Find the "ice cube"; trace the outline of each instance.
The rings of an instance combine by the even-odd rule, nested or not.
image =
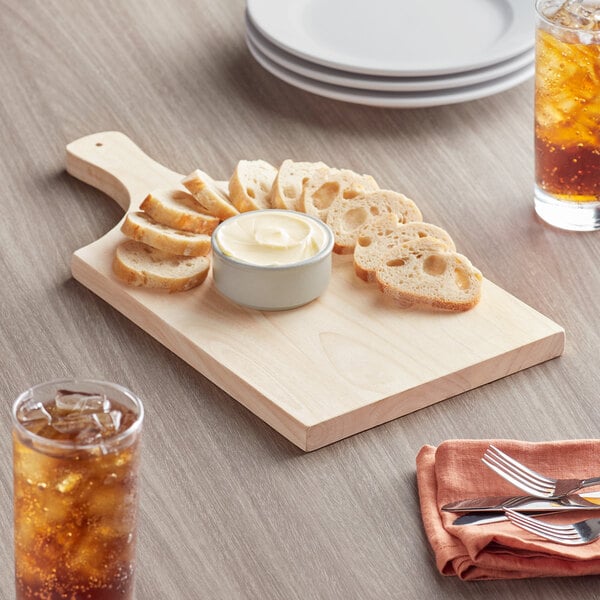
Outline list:
[[[31,399],[20,406],[17,415],[18,420],[29,430],[34,432],[41,430],[44,426],[49,425],[52,421],[52,417],[45,407],[43,403],[39,401],[35,401]]]
[[[52,422],[52,427],[61,433],[68,434],[74,434],[91,427],[98,428],[97,422],[94,418],[96,414],[82,413],[72,413],[64,415],[55,415],[55,416]]]
[[[118,410],[112,410],[107,413],[100,413],[93,415],[103,434],[113,434],[119,431],[122,417],[122,413]]]
[[[566,0],[556,11],[553,15],[548,15],[550,20],[557,24],[571,28],[587,30],[592,30],[597,28],[599,22],[596,16],[598,9],[598,0],[588,1],[590,0]]]
[[[60,414],[54,416],[51,426],[54,430],[67,437],[81,444],[92,444],[98,442],[103,439],[113,436],[118,432],[121,425],[122,415],[120,411],[116,410],[112,410],[108,412],[74,412],[67,414]]]
[[[95,444],[101,441],[102,437],[102,433],[101,429],[95,421],[94,423],[87,426],[78,431],[74,439],[78,444],[88,445],[91,444]],[[93,417],[96,415],[92,415],[92,419]]]
[[[111,401],[103,394],[91,394],[80,392],[75,392],[67,390],[59,390],[55,397],[55,403],[58,410],[63,412],[94,413],[108,412],[111,408]]]

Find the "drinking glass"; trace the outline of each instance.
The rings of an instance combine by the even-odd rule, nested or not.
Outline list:
[[[600,229],[600,69],[600,0],[536,0],[535,146],[535,208],[538,215],[552,225],[563,229],[584,231]]]
[[[141,431],[143,419],[143,407],[139,399],[125,388],[113,383],[89,380],[60,380],[37,385],[22,393],[13,404],[14,533],[15,555],[16,600],[63,598],[71,600],[132,600],[133,586]]]

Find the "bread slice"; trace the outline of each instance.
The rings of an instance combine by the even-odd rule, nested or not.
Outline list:
[[[367,282],[374,281],[375,273],[381,262],[381,257],[389,251],[411,240],[428,237],[436,238],[445,244],[446,251],[456,251],[455,245],[449,234],[443,229],[435,225],[424,222],[417,222],[401,223],[395,214],[386,214],[368,223],[360,229],[356,237],[357,241],[354,250],[354,267],[356,275]]]
[[[207,213],[223,220],[240,213],[233,205],[225,192],[221,183],[216,181],[198,168],[182,180],[182,184],[187,188]]]
[[[210,260],[207,256],[194,257],[177,256],[152,247],[139,241],[129,240],[124,242],[117,247],[113,261],[113,271],[118,278],[128,284],[134,286],[163,289],[173,292],[188,290],[199,285],[206,279],[210,265]]]
[[[143,211],[128,213],[121,227],[123,233],[134,240],[143,242],[155,248],[180,256],[203,256],[209,253],[211,246],[211,239],[210,235],[180,231],[158,223]]]
[[[297,162],[287,159],[280,166],[273,184],[269,200],[271,207],[275,208],[293,210],[299,210],[299,201],[302,193],[303,185],[315,172],[321,169],[328,168],[326,164],[322,162]]]
[[[265,160],[239,161],[229,182],[229,196],[233,205],[241,212],[271,208],[271,204],[269,199],[274,180],[277,174],[277,169]]]
[[[351,199],[338,198],[329,206],[326,222],[332,230],[335,238],[334,251],[339,254],[349,254],[353,252],[361,229],[371,222],[386,214],[393,214],[398,222],[404,223],[416,221],[422,221],[422,214],[414,202],[402,194],[388,190],[377,190],[379,191],[362,193]]]
[[[335,169],[325,168],[317,171],[305,182],[298,206],[300,210],[325,222],[329,208],[336,199],[351,199],[363,192],[377,191],[379,187],[373,177],[366,175],[361,175],[346,169]]]
[[[195,233],[211,234],[219,223],[219,218],[207,214],[191,194],[183,190],[177,189],[160,189],[152,192],[145,198],[140,207],[144,211],[157,222],[179,230]]]
[[[444,243],[434,238],[426,237],[406,242],[383,255],[381,264],[376,273],[376,280],[381,291],[386,295],[403,305],[410,304],[426,305],[434,308],[453,311],[464,311],[473,308],[480,300],[483,276],[464,255],[448,251]]]

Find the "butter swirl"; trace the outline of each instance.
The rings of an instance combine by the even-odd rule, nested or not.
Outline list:
[[[305,260],[314,256],[323,248],[326,242],[326,232],[313,219],[291,211],[265,210],[247,212],[223,222],[216,233],[216,243],[224,254],[233,258],[247,263],[264,266],[272,266],[287,265]]]

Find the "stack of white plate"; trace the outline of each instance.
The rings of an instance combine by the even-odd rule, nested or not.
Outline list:
[[[373,106],[397,108],[411,108],[457,103],[484,97],[509,89],[531,77],[534,70],[534,0],[247,0],[246,23],[246,41],[252,55],[266,70],[295,87],[329,98]]]

